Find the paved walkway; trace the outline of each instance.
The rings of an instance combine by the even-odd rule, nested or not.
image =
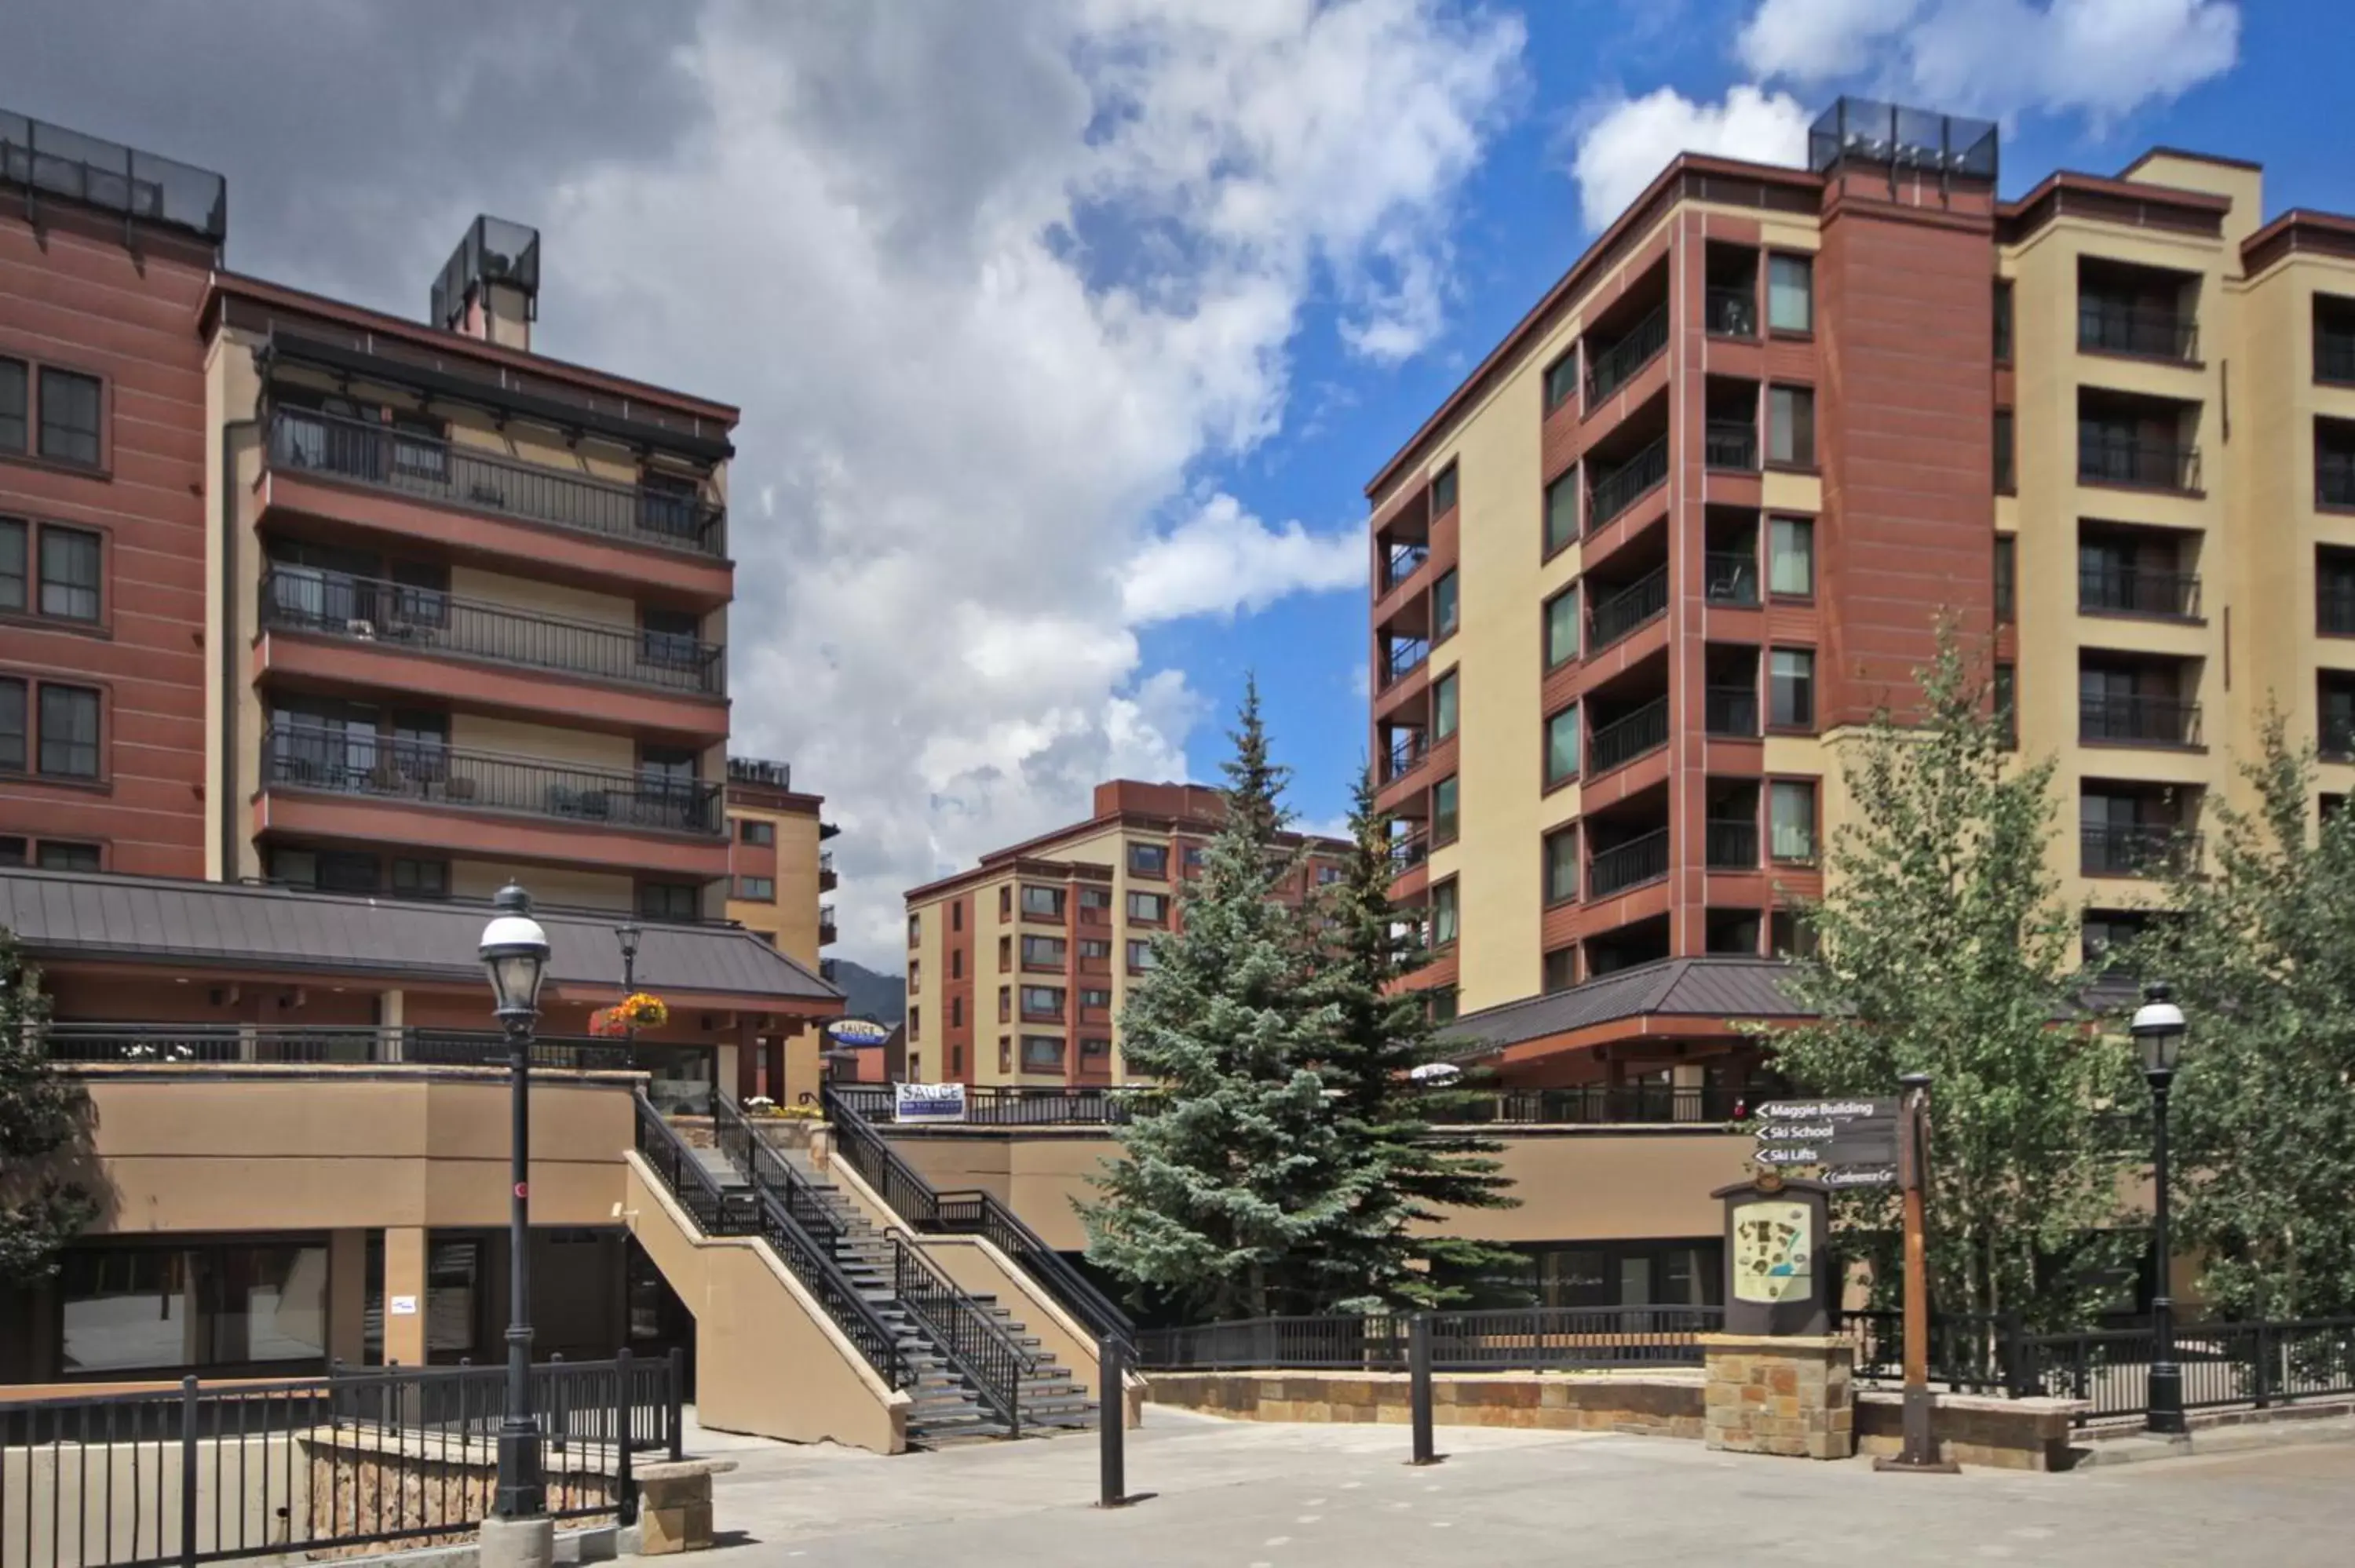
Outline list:
[[[1876,1568],[1999,1563],[2115,1568],[2250,1563],[2271,1568],[2343,1568],[2350,1560],[2355,1445],[2279,1448],[2047,1477],[1977,1471],[1956,1478],[1875,1475],[1865,1461],[1833,1465],[1714,1455],[1694,1442],[1442,1427],[1446,1463],[1426,1471],[1407,1467],[1404,1428],[1230,1423],[1156,1407],[1128,1446],[1130,1489],[1156,1494],[1129,1510],[1095,1510],[1097,1449],[1092,1436],[980,1446],[888,1459],[847,1450],[744,1443],[727,1449],[742,1467],[718,1484],[716,1515],[725,1545],[703,1568],[936,1568],[944,1563],[1033,1568],[1413,1568],[1593,1563]]]

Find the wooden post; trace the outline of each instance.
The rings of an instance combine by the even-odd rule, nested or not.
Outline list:
[[[1902,1198],[1903,1251],[1903,1372],[1902,1446],[1899,1456],[1876,1461],[1876,1469],[1957,1474],[1958,1466],[1940,1459],[1934,1428],[1935,1403],[1929,1387],[1930,1308],[1927,1296],[1925,1241],[1929,1075],[1915,1074],[1902,1076],[1899,1124],[1899,1177]]]

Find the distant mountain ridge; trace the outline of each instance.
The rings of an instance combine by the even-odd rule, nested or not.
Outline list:
[[[903,1022],[905,1011],[905,977],[872,971],[848,959],[837,961],[834,983],[845,992],[847,1016],[869,1017],[890,1026]]]

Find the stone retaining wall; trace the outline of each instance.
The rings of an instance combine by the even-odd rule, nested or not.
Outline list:
[[[1434,1374],[1433,1387],[1434,1424],[1607,1432],[1698,1439],[1702,1435],[1702,1382],[1699,1370],[1641,1374],[1551,1373]],[[1411,1383],[1404,1373],[1292,1372],[1148,1372],[1146,1398],[1160,1403],[1238,1418],[1278,1422],[1407,1424],[1410,1419]]]
[[[1855,1447],[1851,1388],[1853,1344],[1840,1338],[1702,1335],[1706,1362],[1706,1443],[1712,1449],[1826,1459],[1847,1458]]]
[[[2063,1470],[2071,1467],[2074,1401],[2039,1398],[2012,1400],[1997,1397],[1943,1393],[1937,1395],[1932,1432],[1944,1459],[1968,1466],[2038,1471]],[[1895,1456],[1902,1447],[1902,1395],[1897,1391],[1859,1392],[1855,1402],[1855,1430],[1859,1450],[1875,1457]]]

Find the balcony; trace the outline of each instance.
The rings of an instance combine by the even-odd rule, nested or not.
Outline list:
[[[265,789],[316,792],[552,820],[574,826],[612,827],[716,837],[725,831],[720,785],[620,773],[453,748],[430,741],[399,739],[362,731],[282,725],[271,726],[262,736],[262,769]]]
[[[1759,334],[1755,287],[1710,287],[1706,292],[1704,302],[1705,332],[1710,335],[1753,340]]]
[[[2200,452],[2195,446],[2115,430],[2089,427],[2081,429],[2079,476],[2081,482],[2119,484],[2181,492],[2197,492],[2200,486]]]
[[[1663,436],[1609,471],[1595,476],[1590,489],[1587,531],[1591,535],[1623,513],[1645,494],[1665,482],[1668,470],[1668,440]]]
[[[1669,726],[1668,698],[1664,694],[1621,717],[1595,728],[1589,738],[1586,778],[1592,780],[1667,744]]]
[[[836,909],[832,904],[821,904],[818,910],[819,940],[821,945],[830,945],[837,939],[837,931]]]
[[[1629,381],[1666,347],[1668,336],[1668,308],[1663,304],[1632,326],[1610,349],[1590,354],[1585,397],[1590,406],[1608,397]]]
[[[1387,688],[1423,665],[1430,652],[1430,641],[1423,637],[1391,638],[1385,651],[1381,685]]]
[[[280,408],[271,414],[268,461],[272,471],[321,476],[462,510],[498,514],[618,541],[719,558],[724,556],[724,509],[698,498],[648,487],[610,482],[506,460],[411,431],[307,410]]]
[[[1705,588],[1708,602],[1715,606],[1754,607],[1760,603],[1760,581],[1754,554],[1745,551],[1708,551],[1704,556]]]
[[[1432,846],[1428,830],[1419,830],[1392,838],[1389,847],[1392,875],[1396,876],[1427,860]]]
[[[2195,319],[2179,311],[2084,293],[2079,299],[2079,347],[2085,351],[2189,363],[2197,358],[2197,327]]]
[[[1606,599],[1599,599],[1590,609],[1587,654],[1590,658],[1620,641],[1648,621],[1665,612],[1668,601],[1668,573],[1664,565]]]
[[[1706,468],[1713,470],[1756,472],[1760,466],[1754,422],[1713,419],[1708,422],[1704,433],[1704,457]]]
[[[1759,702],[1753,687],[1710,685],[1704,693],[1705,733],[1710,736],[1753,739],[1759,736]]]
[[[2198,866],[2202,836],[2169,823],[2088,823],[2081,825],[2081,870],[2086,875],[2147,877]]]
[[[1710,870],[1752,871],[1758,867],[1760,844],[1758,825],[1754,820],[1710,820],[1705,822],[1705,866]]]
[[[1669,858],[1669,832],[1665,826],[1590,856],[1586,872],[1589,901],[1601,899],[1668,876]]]
[[[1428,545],[1421,542],[1405,542],[1392,546],[1385,556],[1382,588],[1385,592],[1402,584],[1427,562],[1430,553]]]
[[[2200,577],[2195,574],[2174,571],[2147,570],[2136,567],[2080,567],[2080,613],[2136,615],[2190,620],[2200,616]]]
[[[818,859],[818,885],[821,891],[832,891],[839,885],[832,851],[821,851]]]
[[[2317,453],[2316,502],[2318,506],[2355,507],[2355,450],[2318,449]]]
[[[1383,782],[1388,783],[1399,781],[1419,768],[1431,752],[1421,729],[1407,729],[1391,736],[1383,754],[1384,767]]]
[[[2200,713],[2199,705],[2170,697],[2122,694],[2080,695],[2080,740],[2086,743],[2192,747],[2200,745]]]
[[[507,1066],[510,1046],[498,1032],[426,1029],[394,1026],[293,1027],[208,1023],[56,1022],[42,1031],[48,1056],[61,1063],[230,1064],[405,1064],[425,1066]],[[538,1035],[533,1040],[532,1065],[535,1068],[576,1071],[631,1069],[636,1048],[624,1040]],[[679,1046],[648,1047],[676,1054]]]
[[[267,630],[299,632],[386,648],[467,657],[662,690],[719,696],[726,683],[724,649],[688,637],[536,615],[496,604],[459,598],[438,590],[308,568],[272,566],[262,577],[259,619]]]

